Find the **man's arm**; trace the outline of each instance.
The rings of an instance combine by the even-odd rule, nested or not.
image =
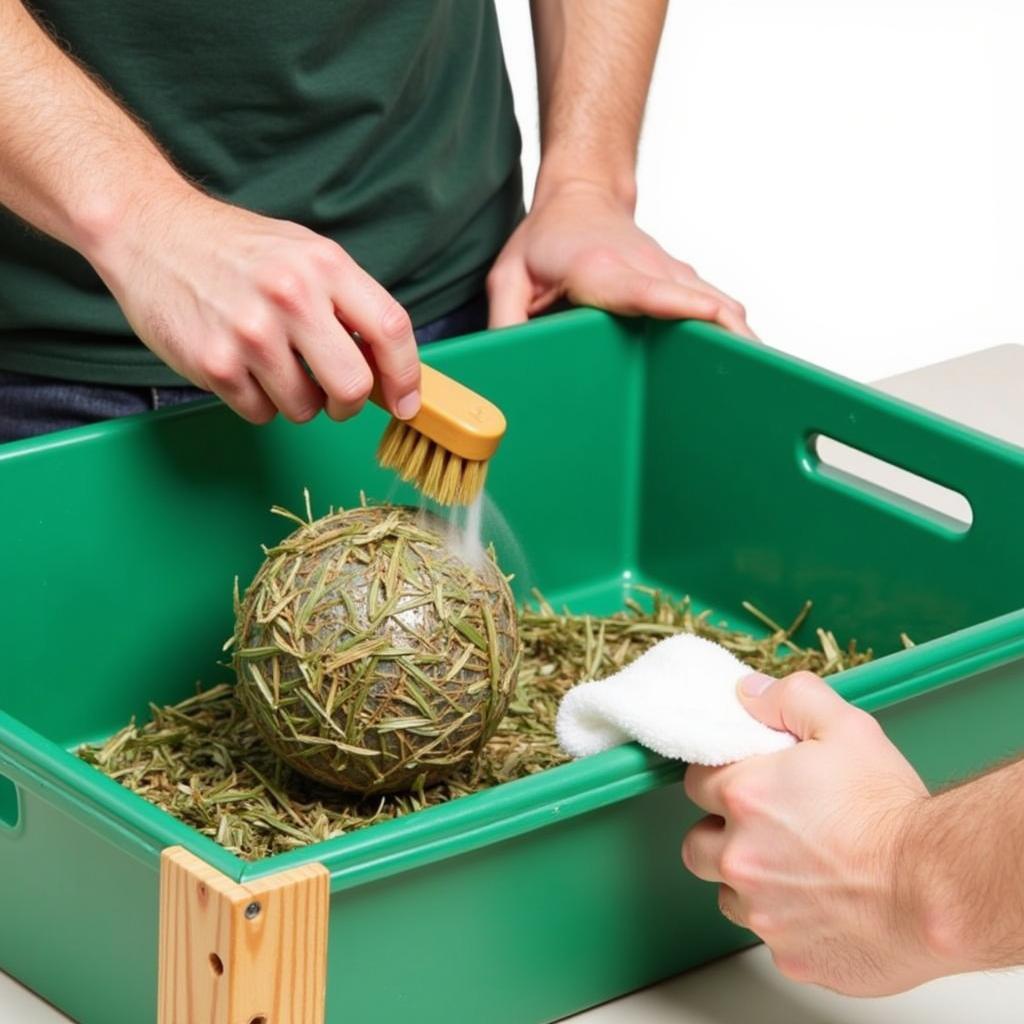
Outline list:
[[[1024,761],[1019,759],[941,793],[924,802],[913,815],[900,844],[897,906],[903,906],[922,922],[922,931],[937,956],[954,972],[1024,965]]]
[[[631,210],[636,202],[635,168],[640,130],[668,0],[617,1],[598,5],[583,0],[531,0],[537,69],[542,159],[536,190],[541,196],[571,182],[590,182]]]
[[[323,406],[338,419],[355,413],[365,401],[373,381],[368,365],[338,316],[372,348],[391,410],[407,418],[418,409],[419,362],[408,316],[339,246],[298,225],[253,214],[204,195],[173,167],[157,145],[108,92],[62,51],[17,0],[0,0],[0,202],[28,223],[81,253],[102,277],[140,338],[169,365],[197,384],[215,392],[244,417],[262,423],[279,410],[295,421],[309,419]],[[302,358],[315,373],[316,384],[303,369]]]
[[[668,0],[607,0],[599,5],[585,0],[531,0],[538,77],[542,157],[531,210],[496,261],[488,281],[492,327],[519,323],[562,297],[622,313],[713,320],[738,333],[751,337],[742,306],[698,277],[691,266],[674,259],[633,223],[636,198],[635,164],[640,127]]]
[[[66,56],[16,0],[1,0],[0,5],[0,35],[4,58],[0,65],[0,201],[32,225],[78,251],[92,251],[108,237],[123,212],[150,191],[185,192],[188,187],[156,145],[93,79]]]
[[[787,751],[719,768],[689,767],[684,784],[691,799],[711,814],[691,830],[683,843],[683,863],[700,878],[720,883],[719,902],[724,915],[757,933],[769,947],[779,969],[787,976],[858,996],[894,993],[948,973],[1024,964],[1024,761],[1014,763],[933,797],[871,716],[844,702],[825,682],[805,672],[778,682],[757,674],[740,683],[740,696],[750,713],[767,725],[793,733],[801,742]]]

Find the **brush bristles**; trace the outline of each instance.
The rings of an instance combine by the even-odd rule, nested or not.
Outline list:
[[[470,505],[484,488],[488,462],[465,459],[447,450],[404,422],[392,418],[381,439],[377,454],[378,461],[382,467],[395,470],[402,479],[412,483],[426,496],[443,505]]]

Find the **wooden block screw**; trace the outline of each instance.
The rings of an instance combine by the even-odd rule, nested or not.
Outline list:
[[[329,876],[321,864],[300,867],[239,885],[178,846],[164,850],[161,862],[158,1024],[324,1024]]]

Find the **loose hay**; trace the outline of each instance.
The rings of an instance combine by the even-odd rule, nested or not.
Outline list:
[[[431,788],[358,800],[316,785],[286,766],[268,749],[236,697],[233,687],[223,683],[170,707],[151,706],[152,721],[140,726],[129,724],[103,744],[82,746],[77,753],[87,762],[244,859],[255,860],[314,843],[553,767],[566,761],[554,738],[554,720],[560,698],[571,685],[615,672],[665,636],[687,631],[718,641],[755,670],[778,676],[804,669],[827,675],[869,661],[872,653],[858,651],[854,641],[842,648],[831,633],[818,630],[819,648],[801,648],[791,639],[810,611],[809,601],[789,627],[785,629],[751,606],[744,606],[771,631],[760,638],[712,622],[712,612],[695,613],[688,598],[676,601],[658,591],[633,588],[648,598],[649,606],[628,598],[625,611],[606,617],[558,612],[542,599],[520,613],[520,633],[525,651],[514,698],[502,723],[475,763]]]

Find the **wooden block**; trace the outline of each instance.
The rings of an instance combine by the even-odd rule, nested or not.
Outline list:
[[[271,875],[243,885],[234,882],[179,846],[163,851],[161,865],[158,1024],[324,1024],[329,876],[323,865],[309,865]]]

